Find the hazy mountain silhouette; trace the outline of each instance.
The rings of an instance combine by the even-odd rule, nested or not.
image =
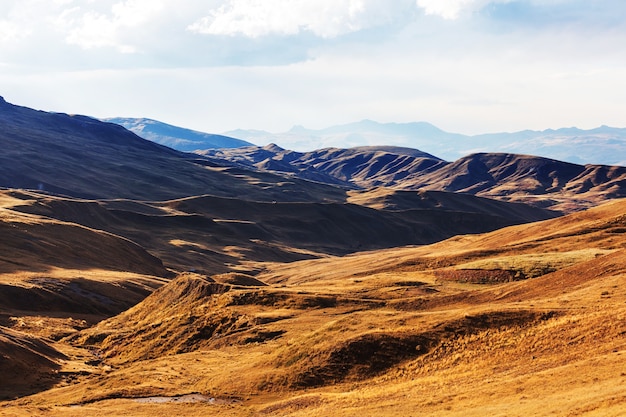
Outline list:
[[[220,148],[234,148],[244,146],[251,146],[252,143],[242,140],[222,135],[206,133],[175,126],[151,119],[145,118],[119,118],[114,118],[102,119],[105,121],[121,125],[141,137],[177,150],[187,152],[203,149]]]
[[[310,151],[315,148],[338,147],[347,148],[368,145],[378,145],[382,144],[420,149],[449,161],[453,161],[468,154],[482,152],[491,152],[529,154],[580,164],[626,165],[626,129],[603,126],[594,129],[586,130],[575,128],[549,129],[541,131],[526,130],[512,133],[505,132],[474,135],[465,135],[447,132],[425,122],[401,123],[380,123],[369,120],[315,130],[297,126],[286,132],[280,133],[273,133],[251,130],[233,130],[224,134],[251,141],[258,144],[277,143],[282,147],[302,151]]]

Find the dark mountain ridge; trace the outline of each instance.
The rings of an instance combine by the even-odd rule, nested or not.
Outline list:
[[[230,196],[246,195],[250,199],[262,201],[319,201],[344,199],[344,192],[334,187],[311,183],[303,184],[298,178],[287,181],[281,176],[241,169],[226,161],[219,161],[180,152],[144,139],[116,124],[102,122],[88,117],[44,112],[9,104],[3,100],[0,109],[0,142],[3,152],[0,156],[0,187],[35,189],[82,198],[124,198],[144,200],[171,199],[203,194]]]
[[[598,165],[580,165],[544,158],[526,155],[487,153],[480,153],[467,156],[444,166],[440,169],[399,185],[403,189],[412,189],[416,188],[466,193],[511,201],[518,201],[565,211],[569,211],[587,208],[607,200],[626,197],[626,167]]]
[[[230,161],[251,168],[290,174],[303,178],[353,188],[365,188],[379,186],[394,185],[393,181],[407,176],[415,172],[421,172],[446,163],[433,155],[414,149],[388,146],[370,146],[345,149],[337,148],[329,148],[303,153],[284,149],[274,144],[270,144],[263,147],[246,147],[234,149],[220,149],[199,151],[197,153],[211,158]]]
[[[576,210],[592,206],[607,199],[626,197],[626,167],[599,165],[580,165],[537,156],[501,153],[475,153],[449,163],[422,151],[391,147],[361,147],[346,149],[330,148],[302,153],[285,150],[273,144],[265,147],[253,147],[224,150],[207,150],[200,153],[210,157],[228,160],[251,167],[272,172],[280,172],[333,184],[339,184],[357,189],[368,189],[374,187],[389,187],[401,190],[427,190],[457,192],[512,201],[518,201],[565,211]]]

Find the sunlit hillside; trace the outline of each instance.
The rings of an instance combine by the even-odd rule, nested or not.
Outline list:
[[[264,270],[254,277],[239,273],[206,276],[183,273],[128,311],[55,341],[44,339],[46,347],[30,349],[56,368],[47,390],[3,403],[12,415],[72,415],[96,413],[100,415],[150,415],[174,413],[185,415],[369,415],[595,415],[618,416],[626,412],[626,375],[622,366],[626,352],[626,291],[622,288],[626,266],[625,205],[622,200],[585,212],[526,226],[514,226],[483,235],[461,236],[428,246],[401,248],[291,263],[266,263],[256,266]],[[529,278],[516,273],[539,263],[545,270]],[[13,318],[5,337],[17,344],[18,321]],[[506,272],[509,279],[490,280],[498,272]],[[466,280],[483,273],[486,280]]]

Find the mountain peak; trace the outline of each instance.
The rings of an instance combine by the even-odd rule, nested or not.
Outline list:
[[[285,151],[286,150],[282,148],[274,143],[271,143],[262,147],[264,148],[262,149],[276,153]]]
[[[309,132],[311,131],[302,125],[295,125],[291,127],[287,133],[290,134],[303,134],[305,135],[311,133]]]

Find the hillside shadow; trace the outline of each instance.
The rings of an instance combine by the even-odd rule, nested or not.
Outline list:
[[[61,371],[60,360],[66,360],[66,356],[52,347],[42,339],[9,329],[4,327],[0,327],[0,376],[0,400],[9,400],[34,394],[51,388],[62,380],[67,375]]]

